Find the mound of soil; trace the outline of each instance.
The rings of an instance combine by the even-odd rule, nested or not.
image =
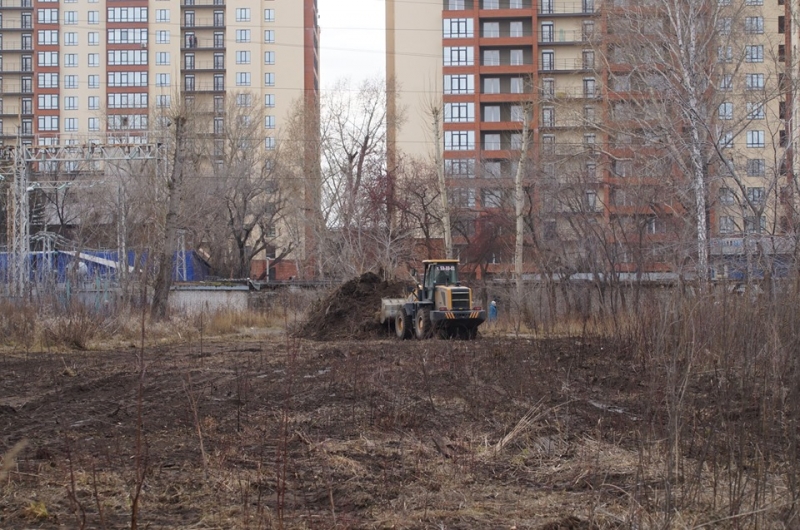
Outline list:
[[[386,327],[380,324],[377,317],[380,310],[381,299],[403,297],[409,284],[404,282],[382,280],[378,275],[368,272],[359,277],[349,280],[329,295],[312,306],[305,322],[301,327],[298,334],[304,338],[321,341],[348,339],[363,340],[386,334]]]

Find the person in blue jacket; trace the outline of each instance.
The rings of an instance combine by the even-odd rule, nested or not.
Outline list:
[[[498,314],[498,310],[496,301],[492,300],[490,304],[488,314],[488,318],[489,322],[493,323],[496,322]]]

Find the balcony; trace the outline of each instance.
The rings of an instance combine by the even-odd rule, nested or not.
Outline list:
[[[542,61],[539,65],[539,72],[570,72],[591,71],[594,67],[594,61],[587,60],[580,58],[576,58],[572,59],[552,59]]]
[[[183,17],[181,28],[196,28],[200,29],[209,28],[224,28],[225,26],[224,17],[219,18],[215,17],[210,18],[204,17]]]
[[[192,62],[184,62],[184,63],[181,69],[183,71],[200,71],[198,72],[206,71],[225,70],[224,61],[196,61]]]
[[[216,93],[225,91],[224,83],[184,83],[183,92],[188,93]]]
[[[198,38],[192,35],[188,35],[183,39],[181,50],[185,51],[188,50],[225,50],[225,42],[224,38],[220,39],[206,38]]]
[[[13,9],[33,9],[33,0],[0,0],[0,9],[6,9],[10,10]]]
[[[602,95],[602,90],[598,87],[592,88],[570,87],[568,88],[556,88],[552,89],[546,88],[539,88],[540,100],[573,99],[599,99]]]
[[[539,45],[546,45],[575,44],[581,44],[589,42],[588,34],[586,36],[582,30],[561,30],[540,32],[539,37]]]
[[[212,7],[225,7],[225,0],[183,0],[181,3],[181,7],[203,8]]]
[[[579,2],[562,2],[555,0],[542,0],[538,6],[538,15],[547,17],[572,16],[587,16],[599,14],[599,6],[593,0],[586,0]]]

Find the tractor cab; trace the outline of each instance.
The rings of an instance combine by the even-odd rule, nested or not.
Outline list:
[[[433,299],[436,286],[454,286],[459,285],[457,266],[459,260],[424,260],[423,296],[422,299],[427,300]]]

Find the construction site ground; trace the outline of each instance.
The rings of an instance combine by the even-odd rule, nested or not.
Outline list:
[[[645,480],[636,433],[656,428],[664,418],[652,415],[653,400],[624,349],[598,340],[516,338],[499,334],[468,341],[401,341],[391,338],[311,342],[274,329],[257,338],[217,341],[109,351],[6,353],[0,357],[0,449],[5,452],[20,440],[28,440],[0,487],[0,528],[131,528],[131,513],[137,512],[137,528],[583,528],[625,526],[634,507],[633,494]]]

